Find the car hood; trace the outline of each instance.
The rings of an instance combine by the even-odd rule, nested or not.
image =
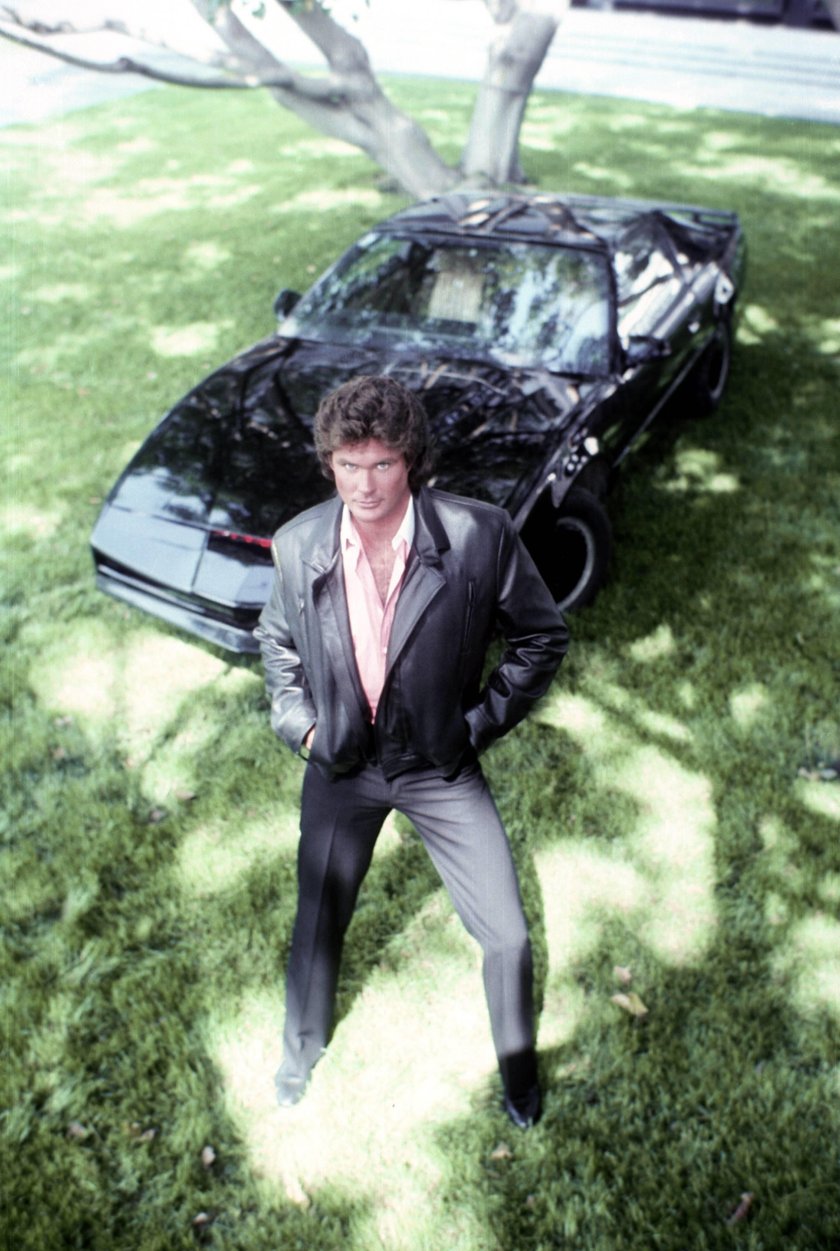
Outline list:
[[[333,486],[322,475],[314,451],[311,425],[321,396],[359,373],[388,373],[419,393],[428,412],[438,451],[437,486],[515,509],[551,448],[555,446],[587,389],[585,385],[541,371],[506,370],[483,361],[387,354],[274,337],[253,347],[211,375],[172,409],[138,451],[109,496],[108,506],[213,532],[267,538],[290,517],[330,494]]]

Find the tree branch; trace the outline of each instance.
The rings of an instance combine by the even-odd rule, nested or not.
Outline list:
[[[49,44],[8,29],[4,24],[0,22],[0,36],[33,50],[39,51],[76,67],[109,74],[133,73],[172,85],[207,88],[245,89],[263,84],[225,79],[214,79],[209,77],[193,78],[180,75],[139,62],[130,57],[123,56],[109,62],[82,57]]]
[[[304,10],[296,10],[291,0],[274,0],[277,4],[322,53],[333,72],[342,76],[359,74],[373,79],[373,72],[366,49],[360,41],[332,18],[317,0]]]
[[[297,89],[271,88],[274,98],[321,131],[359,147],[412,194],[422,196],[452,186],[458,177],[437,154],[420,126],[393,105],[380,86],[363,45],[332,18],[316,0],[306,10],[294,11],[290,0],[274,1],[325,56],[332,76],[321,82],[330,84],[332,89],[316,98],[299,93]],[[212,0],[191,0],[197,11],[211,21],[224,42],[263,74],[266,57],[274,61],[273,55],[226,4],[219,6]],[[313,83],[312,78],[303,78],[303,83]]]
[[[363,43],[334,19],[321,0],[309,0],[305,7],[290,0],[273,0],[287,21],[292,21],[327,61],[326,71],[315,75],[294,70],[275,52],[269,24],[261,29],[231,7],[231,0],[189,0],[195,16],[196,36],[178,21],[176,29],[165,14],[160,30],[151,30],[146,6],[121,0],[99,0],[101,12],[92,20],[88,4],[81,23],[37,16],[38,0],[0,0],[0,35],[85,69],[108,73],[131,73],[178,86],[224,89],[264,88],[281,105],[321,132],[361,149],[408,193],[420,197],[448,190],[459,181],[459,172],[439,157],[422,127],[393,104],[380,86]],[[548,42],[538,36],[551,25],[547,16],[569,0],[485,0],[502,35],[488,67],[463,165],[464,173],[502,183],[518,176],[517,149],[519,127],[527,94]],[[108,61],[93,59],[73,36],[98,33],[140,40],[150,49],[148,58],[131,46]],[[183,57],[186,68],[159,60],[153,48]],[[52,0],[54,11],[74,11],[72,0]],[[205,71],[190,73],[190,64]],[[509,105],[497,103],[509,96]]]
[[[246,89],[283,89],[304,97],[339,105],[345,97],[335,82],[299,74],[275,58],[270,56],[270,69],[264,74],[251,73],[240,57],[218,52],[203,59],[194,52],[185,55],[178,47],[164,41],[148,30],[135,30],[127,23],[110,19],[83,27],[77,27],[68,22],[48,23],[41,21],[25,21],[7,5],[0,10],[13,18],[14,27],[0,18],[0,35],[14,42],[80,68],[109,74],[132,73],[168,84],[196,88],[241,90]],[[215,78],[209,75],[190,76],[126,55],[107,61],[80,55],[51,41],[49,37],[97,34],[115,33],[147,42],[209,69],[224,70],[225,77]],[[265,49],[255,41],[264,54]]]
[[[513,18],[517,8],[517,0],[484,0],[485,6],[496,24],[505,24]]]
[[[79,35],[103,33],[115,33],[175,52],[183,54],[180,49],[168,41],[163,32],[158,27],[151,27],[104,15],[99,20],[84,22],[66,20],[51,22],[38,18],[26,18],[19,9],[9,4],[3,4],[0,8],[0,21],[11,24],[11,29],[19,28],[42,36],[61,35]],[[193,59],[202,60],[190,53]]]

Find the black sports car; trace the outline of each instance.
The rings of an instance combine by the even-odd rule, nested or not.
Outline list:
[[[111,490],[91,537],[98,585],[105,591],[234,652],[256,650],[250,633],[270,590],[270,537],[283,522],[331,492],[314,455],[310,426],[321,396],[355,374],[388,373],[421,394],[439,447],[437,485],[507,507],[561,606],[572,609],[589,601],[604,580],[612,535],[604,501],[613,472],[636,441],[676,392],[693,411],[709,410],[720,401],[728,375],[735,301],[743,277],[745,245],[737,216],[732,212],[679,205],[548,194],[492,196],[462,193],[435,198],[401,211],[362,237],[302,296],[283,290],[275,302],[279,331],[226,363],[181,400],[152,432]]]

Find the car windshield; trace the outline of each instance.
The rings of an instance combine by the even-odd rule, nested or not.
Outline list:
[[[606,257],[580,249],[512,242],[471,243],[409,239],[373,233],[359,242],[303,297],[283,326],[283,333],[317,340],[476,356],[511,366],[537,366],[584,375],[603,375],[609,368],[609,283]]]

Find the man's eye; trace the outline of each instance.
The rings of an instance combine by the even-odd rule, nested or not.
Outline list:
[[[378,462],[377,468],[382,471],[386,471],[391,468],[393,462],[388,461]]]

